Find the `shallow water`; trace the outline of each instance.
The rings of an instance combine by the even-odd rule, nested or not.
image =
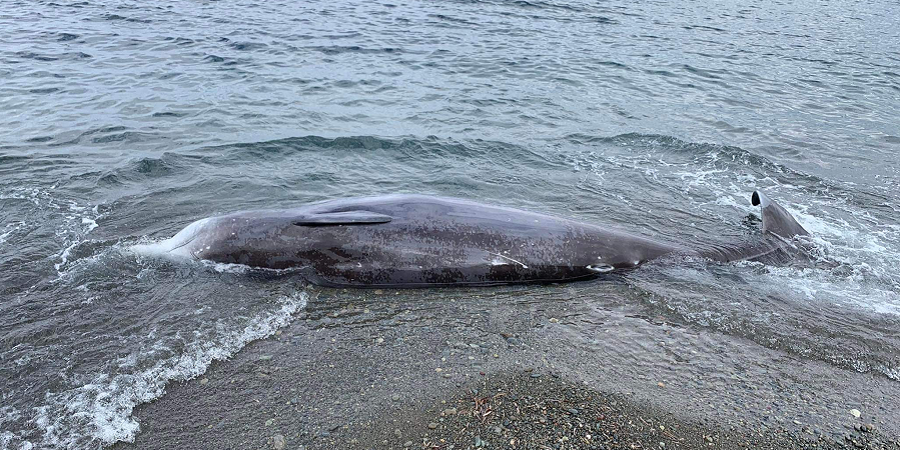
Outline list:
[[[271,334],[307,304],[307,292],[300,280],[224,266],[179,264],[135,255],[127,247],[167,238],[195,219],[241,209],[273,207],[341,196],[414,192],[467,197],[623,227],[655,238],[696,245],[731,241],[759,231],[748,193],[759,187],[792,211],[813,234],[822,263],[784,268],[678,260],[653,263],[598,291],[645,314],[851,370],[900,381],[900,124],[900,28],[895,3],[825,4],[811,2],[706,5],[512,1],[449,1],[438,4],[330,2],[222,2],[148,5],[140,2],[42,2],[12,2],[0,15],[0,258],[0,448],[93,448],[135,435],[132,407],[162,395],[167,383],[200,375],[213,359],[227,358],[249,341]],[[568,337],[604,353],[591,328]],[[585,282],[567,298],[554,294],[551,301],[584,303]]]

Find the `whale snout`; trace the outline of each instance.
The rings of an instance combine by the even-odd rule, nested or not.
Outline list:
[[[199,237],[210,224],[211,218],[204,218],[196,221],[190,224],[180,231],[173,237],[162,241],[150,244],[138,244],[131,247],[131,250],[139,254],[150,256],[158,256],[182,258],[191,258],[195,257],[195,244]]]

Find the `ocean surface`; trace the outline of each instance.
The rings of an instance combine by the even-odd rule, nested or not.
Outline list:
[[[324,2],[235,1],[181,2],[5,0],[0,19],[0,449],[98,448],[140,433],[132,408],[164,395],[167,384],[196,377],[214,360],[229,358],[250,341],[271,335],[314,301],[301,279],[265,276],[242,267],[176,263],[133,254],[129,246],[163,240],[198,218],[244,209],[278,207],[337,197],[401,192],[459,196],[616,226],[651,237],[685,244],[726,243],[760,231],[748,195],[757,187],[789,209],[814,236],[817,262],[789,267],[685,261],[650,263],[593,295],[590,281],[557,302],[628,305],[624,313],[656,317],[719,336],[695,345],[714,353],[722,342],[780,352],[900,382],[900,6],[895,2],[652,2],[557,0],[332,1]],[[621,340],[598,341],[590,330],[565,336],[610,357],[603,346],[623,344]],[[628,336],[639,354],[641,334]],[[426,290],[406,302],[427,301]],[[523,295],[541,295],[538,286]]]

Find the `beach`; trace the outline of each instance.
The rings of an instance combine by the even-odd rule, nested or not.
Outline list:
[[[302,448],[313,449],[524,448],[621,449],[644,448],[725,449],[898,448],[897,398],[892,382],[870,375],[839,376],[828,365],[807,362],[776,351],[760,351],[723,361],[722,373],[682,375],[642,373],[611,365],[559,339],[559,329],[577,325],[557,318],[575,314],[563,302],[529,308],[533,314],[508,314],[517,306],[500,307],[492,314],[468,316],[465,322],[442,327],[435,318],[466,308],[463,295],[418,311],[395,309],[389,317],[379,317],[365,307],[405,293],[361,291],[351,304],[331,305],[334,293],[324,291],[311,304],[322,301],[272,337],[251,343],[231,360],[214,363],[200,378],[168,386],[166,395],[134,411],[142,427],[134,444],[119,444],[114,448]],[[781,371],[751,374],[739,369],[755,358],[763,365],[777,359]],[[666,324],[649,324],[645,327],[662,340],[677,339]],[[664,360],[691,348],[672,343],[673,351],[661,344],[657,356]],[[700,330],[699,337],[718,338]],[[740,381],[722,383],[724,377]],[[859,408],[858,419],[850,411]],[[490,300],[509,300],[501,295]]]

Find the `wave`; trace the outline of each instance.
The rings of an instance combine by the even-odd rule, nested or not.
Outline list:
[[[217,335],[198,339],[188,343],[182,353],[158,361],[151,367],[132,373],[127,373],[133,362],[127,357],[116,360],[117,369],[109,373],[96,374],[90,380],[75,388],[59,392],[48,392],[42,400],[42,405],[34,408],[34,416],[28,421],[44,432],[39,439],[24,438],[25,432],[19,437],[10,432],[0,436],[0,448],[8,448],[18,440],[21,447],[38,444],[40,448],[56,449],[83,448],[98,444],[107,445],[120,441],[132,441],[140,427],[131,415],[137,405],[151,401],[163,395],[166,385],[173,381],[187,381],[203,374],[212,362],[229,358],[252,341],[268,337],[291,322],[293,316],[306,306],[308,295],[303,291],[280,298],[275,309],[261,314],[237,329],[220,329]]]

